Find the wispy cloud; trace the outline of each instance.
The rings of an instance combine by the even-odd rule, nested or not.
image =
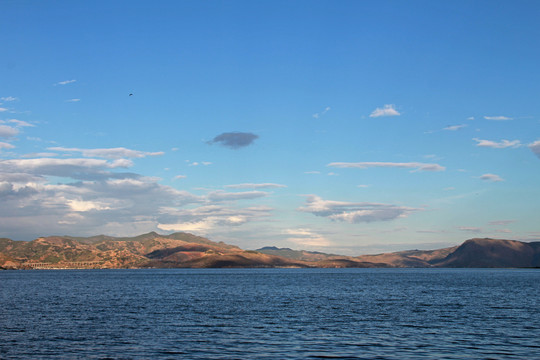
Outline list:
[[[513,120],[513,118],[505,116],[484,116],[484,119],[488,120],[497,121],[502,121]]]
[[[159,156],[165,154],[162,152],[147,152],[129,149],[121,147],[117,148],[107,148],[87,149],[75,148],[53,147],[49,147],[48,150],[64,152],[80,152],[83,156],[88,157],[94,157],[111,159],[132,158],[143,158],[149,156]]]
[[[69,177],[80,180],[80,176],[86,174],[90,175],[99,174],[108,176],[109,174],[103,173],[103,169],[127,168],[133,165],[131,161],[124,159],[120,159],[110,162],[106,160],[94,159],[81,159],[77,158],[67,159],[43,158],[38,158],[34,159],[20,159],[0,160],[0,172],[4,173],[13,172],[39,174],[51,176],[58,176]]]
[[[11,144],[3,142],[0,142],[0,150],[3,149],[11,149],[15,148],[15,146]]]
[[[239,132],[229,132],[227,133],[223,133],[217,136],[212,140],[208,142],[210,144],[217,143],[221,145],[235,150],[244,147],[251,145],[259,136],[255,134],[251,133]]]
[[[373,167],[388,168],[397,168],[414,169],[411,171],[444,171],[445,167],[435,163],[431,163],[409,162],[405,163],[387,162],[358,162],[354,163],[344,162],[334,162],[327,165],[327,166],[341,168],[357,168],[364,169]]]
[[[494,221],[490,221],[489,224],[489,225],[498,226],[505,226],[516,222],[516,220],[498,220]]]
[[[10,102],[18,100],[18,98],[10,96],[6,97],[0,97],[0,99],[1,101]]]
[[[457,228],[461,231],[469,232],[478,233],[482,232],[482,229],[478,227],[474,227],[462,226]]]
[[[212,162],[204,161],[200,162],[196,161],[191,162],[190,160],[186,160],[186,163],[188,163],[188,166],[198,166],[200,165],[207,166],[212,164]]]
[[[287,240],[301,246],[324,247],[333,246],[332,242],[325,237],[319,234],[315,231],[307,228],[298,228],[294,229],[287,229],[282,232],[288,236]]]
[[[443,129],[443,130],[448,131],[455,131],[459,130],[468,126],[469,125],[463,124],[459,124],[461,125],[454,125],[448,126],[444,128]]]
[[[373,117],[378,117],[393,116],[397,116],[402,115],[395,109],[395,105],[390,104],[383,105],[385,106],[381,108],[377,108],[368,116]]]
[[[9,110],[6,108],[0,107],[0,112],[4,112]]]
[[[443,230],[416,230],[417,233],[421,233],[434,234],[442,234],[447,232]]]
[[[528,145],[529,149],[531,149],[531,150],[534,154],[540,158],[540,140],[538,140]]]
[[[210,201],[214,202],[231,201],[244,200],[248,200],[268,196],[269,193],[261,191],[232,192],[227,192],[220,190],[219,190],[208,193],[207,197]]]
[[[173,178],[176,180],[178,180],[183,179],[188,177],[185,175],[178,175]]]
[[[66,100],[66,102],[78,102],[82,99],[76,98],[72,99]]]
[[[411,212],[421,210],[414,208],[387,204],[364,202],[348,202],[325,200],[318,196],[314,195],[306,195],[306,206],[299,208],[299,211],[311,213],[315,215],[327,218],[334,221],[341,221],[349,223],[357,223],[393,220],[397,218],[405,217]]]
[[[245,183],[241,184],[224,185],[225,188],[242,189],[251,189],[272,188],[284,188],[288,187],[286,185],[271,183]]]
[[[25,121],[14,119],[10,119],[8,120],[0,120],[0,123],[8,123],[13,124],[17,127],[34,127],[34,125],[29,123]]]
[[[74,79],[70,80],[61,81],[57,83],[53,84],[54,85],[65,85],[76,82],[76,80]]]
[[[500,148],[498,149],[507,148],[517,148],[522,146],[521,142],[518,140],[511,140],[513,141],[503,139],[499,142],[488,140],[484,140],[476,138],[472,139],[477,142],[477,146],[481,147]]]
[[[318,113],[313,114],[313,117],[317,119],[325,114],[332,109],[329,106],[327,107],[322,111]]]
[[[485,174],[479,177],[481,180],[493,182],[501,182],[505,180],[498,175],[494,174],[487,173],[489,174]]]

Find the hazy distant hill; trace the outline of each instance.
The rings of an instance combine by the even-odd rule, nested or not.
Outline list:
[[[254,251],[247,251],[235,246],[186,233],[176,233],[169,235],[162,235],[153,232],[133,237],[113,237],[102,235],[87,237],[58,236],[44,237],[28,242],[0,238],[0,269],[57,268],[138,268],[145,267],[168,268],[172,267],[185,268],[254,267],[335,267],[339,268],[352,267],[540,267],[540,242],[527,243],[509,240],[483,239],[471,239],[456,247],[427,251],[415,250],[354,257],[306,251],[301,251],[285,248],[267,247]]]
[[[289,248],[278,248],[273,246],[269,246],[255,250],[258,252],[266,254],[280,256],[292,259],[306,261],[315,261],[326,260],[337,257],[339,258],[343,258],[343,256],[336,255],[332,254],[328,254],[320,252],[307,251],[303,250],[293,250]]]

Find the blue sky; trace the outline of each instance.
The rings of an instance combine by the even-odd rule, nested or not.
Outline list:
[[[471,237],[491,237],[531,241],[540,239],[540,111],[536,106],[540,93],[540,48],[536,43],[540,36],[540,3],[534,1],[96,1],[1,1],[0,29],[3,34],[0,79],[0,236],[23,241],[54,234],[131,236],[151,231],[162,233],[184,231],[252,249],[267,245],[356,255],[394,250],[438,248],[458,244]]]

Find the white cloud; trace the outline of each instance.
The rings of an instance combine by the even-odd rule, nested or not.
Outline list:
[[[271,183],[244,183],[242,184],[237,184],[227,185],[223,186],[226,188],[243,189],[252,189],[271,188],[285,188],[288,186],[279,184]]]
[[[18,134],[19,132],[20,131],[16,128],[10,126],[4,125],[0,125],[0,137],[3,138],[9,138],[14,136]]]
[[[0,107],[0,112],[4,112],[8,110],[7,108]]]
[[[187,176],[185,175],[178,175],[173,178],[176,180],[187,178]]]
[[[0,231],[4,237],[6,235],[29,239],[42,234],[63,233],[74,233],[84,235],[93,235],[98,227],[101,232],[110,231],[117,231],[119,235],[134,234],[144,231],[157,230],[158,218],[164,215],[162,210],[168,207],[173,208],[204,202],[205,198],[158,184],[156,179],[145,177],[133,173],[111,172],[121,167],[130,165],[131,161],[123,159],[111,161],[96,159],[60,159],[40,158],[38,159],[24,159],[0,160]],[[67,183],[53,184],[48,182],[47,176],[66,178]],[[230,222],[239,222],[240,218],[230,218]]]
[[[321,116],[322,116],[327,113],[327,112],[331,110],[331,107],[327,106],[329,107],[327,107],[321,112],[313,114],[313,117],[317,119]]]
[[[409,213],[421,210],[415,208],[399,206],[387,204],[364,202],[347,202],[324,200],[318,196],[314,195],[307,195],[306,206],[298,209],[299,211],[312,213],[314,215],[328,218],[335,221],[341,221],[351,223],[356,223],[393,220],[397,218],[406,217]]]
[[[56,85],[65,85],[76,82],[76,80],[74,79],[70,80],[60,81],[60,82],[53,84]]]
[[[188,163],[188,166],[200,166],[198,165],[208,166],[212,164],[212,162],[205,161],[199,162],[196,161],[192,162],[188,161],[190,160],[186,160],[186,163]]]
[[[107,210],[111,208],[105,204],[99,202],[93,201],[88,201],[78,200],[72,199],[74,200],[67,200],[67,204],[70,206],[73,211],[80,212],[84,212],[94,210]]]
[[[0,97],[0,100],[3,101],[9,102],[18,100],[18,98],[10,96],[6,97]]]
[[[73,99],[66,100],[66,102],[78,102],[82,99],[77,98],[73,98]]]
[[[15,124],[16,127],[34,127],[34,125],[29,123],[25,121],[14,119],[10,119],[5,122]]]
[[[15,148],[15,146],[11,144],[3,142],[0,142],[0,150],[3,149],[11,149]]]
[[[371,185],[361,184],[356,186],[359,188],[367,188]]]
[[[484,116],[484,119],[488,120],[499,121],[513,120],[514,119],[509,117],[503,116]]]
[[[528,145],[529,149],[531,149],[532,152],[540,158],[540,140],[538,140]]]
[[[341,168],[357,168],[364,169],[373,167],[392,168],[399,168],[414,169],[411,171],[444,171],[446,167],[433,163],[408,162],[406,163],[384,162],[358,162],[354,163],[344,162],[334,162],[327,165],[327,166]]]
[[[307,172],[303,172],[306,174],[320,174],[320,171],[305,171]]]
[[[393,116],[397,116],[402,115],[395,109],[395,105],[390,104],[386,104],[383,108],[377,108],[368,116],[373,117],[378,117]]]
[[[330,240],[310,229],[302,228],[296,229],[287,229],[283,231],[283,233],[290,236],[287,240],[301,246],[320,247],[326,247],[334,245]]]
[[[135,150],[127,149],[122,147],[116,148],[106,148],[88,149],[72,148],[56,147],[52,147],[47,150],[66,152],[80,152],[83,156],[88,157],[95,157],[111,159],[132,158],[143,158],[147,156],[159,156],[165,154],[162,152],[147,152]]]
[[[511,140],[513,141],[503,139],[499,142],[488,140],[484,140],[476,138],[472,139],[477,142],[477,146],[482,147],[500,148],[498,149],[507,148],[517,148],[522,146],[522,145],[519,140]]]
[[[240,209],[235,209],[218,205],[206,205],[188,209],[162,208],[160,217],[158,218],[159,222],[158,228],[170,231],[192,231],[198,233],[205,234],[211,231],[216,231],[222,227],[228,228],[232,226],[240,226],[251,221],[255,221],[268,216],[272,209],[267,207],[251,207]]]
[[[488,173],[481,176],[480,177],[481,180],[495,182],[500,182],[505,181],[499,175],[491,174]]]
[[[478,227],[471,227],[461,226],[463,227],[458,227],[459,230],[462,231],[477,233],[483,232],[482,231],[482,229]]]
[[[475,117],[474,116],[470,116],[472,117],[468,117],[467,120],[472,120],[470,121],[475,120]]]
[[[444,128],[443,129],[443,130],[450,131],[456,131],[463,128],[467,127],[469,125],[462,124],[460,125],[456,125],[448,126]]]

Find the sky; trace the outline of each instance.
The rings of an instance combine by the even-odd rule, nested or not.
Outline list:
[[[531,241],[540,240],[540,68],[540,1],[387,1],[329,1],[324,0],[270,1],[55,1],[1,0],[0,5],[0,31],[3,35],[0,62],[0,236],[23,241],[51,235],[91,236],[95,235],[132,236],[153,231],[163,234],[184,231],[249,249],[273,246],[355,255],[412,249],[436,249],[460,244],[468,238],[485,237]]]

